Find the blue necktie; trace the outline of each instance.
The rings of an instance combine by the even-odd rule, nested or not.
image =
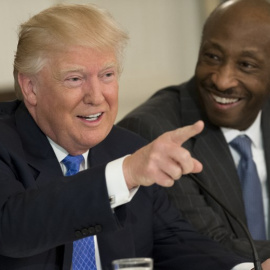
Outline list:
[[[259,177],[257,172],[256,165],[253,160],[252,156],[251,147],[251,141],[249,137],[245,135],[235,137],[235,139],[229,143],[240,155],[240,161],[237,169],[241,184],[247,220],[248,227],[253,239],[258,240],[266,240],[266,231],[265,227],[263,205],[261,185]]]
[[[96,270],[94,240],[93,236],[89,236],[91,237],[84,238],[73,242],[73,249],[72,266],[72,270]],[[62,163],[66,166],[67,170],[66,174],[64,175],[68,176],[73,175],[79,172],[80,165],[83,160],[83,156],[82,155],[76,156],[67,155],[62,161]]]

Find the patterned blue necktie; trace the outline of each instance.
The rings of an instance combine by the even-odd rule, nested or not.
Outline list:
[[[243,197],[244,201],[247,220],[248,227],[253,239],[258,240],[266,240],[266,231],[265,227],[263,206],[261,185],[259,177],[257,172],[256,165],[253,160],[252,156],[251,147],[251,141],[249,137],[245,135],[235,137],[235,139],[229,143],[241,156],[239,164],[237,169],[240,180],[242,187]]]
[[[89,236],[91,237],[84,238],[73,242],[73,249],[72,266],[72,270],[96,270],[94,240],[93,236]],[[76,156],[67,155],[62,161],[62,163],[66,166],[67,170],[66,174],[64,175],[68,176],[73,175],[79,172],[80,165],[83,160],[84,159],[82,155]]]

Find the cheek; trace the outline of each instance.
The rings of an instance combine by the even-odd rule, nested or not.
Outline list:
[[[75,98],[71,99],[67,99],[64,95],[60,95],[61,91],[60,90],[58,95],[57,92],[52,91],[48,94],[40,96],[38,100],[38,104],[37,109],[38,107],[39,118],[42,119],[49,124],[53,125],[54,124],[61,125],[68,120],[67,117],[72,110],[76,99]]]
[[[264,93],[262,93],[260,94],[258,93],[253,96],[253,100],[250,103],[248,107],[250,108],[246,108],[248,112],[249,111],[257,111],[261,110],[264,104],[267,100],[269,98],[269,94],[267,93],[268,94]]]
[[[261,107],[264,102],[269,98],[270,94],[270,85],[269,83],[265,83],[266,80],[263,78],[256,78],[256,80],[250,80],[248,85],[248,81],[246,84],[250,91],[252,104],[254,106],[259,106]]]
[[[108,103],[111,110],[117,110],[118,106],[118,87],[115,87],[113,88],[105,93],[104,96],[107,102]]]
[[[118,111],[118,91],[116,91],[109,96],[107,101],[109,105],[110,110],[109,121],[110,124],[114,124],[114,122],[115,122]]]
[[[195,77],[198,84],[199,84],[201,80],[205,77],[206,70],[199,65],[197,65],[195,72]]]
[[[210,77],[210,73],[211,74],[215,72],[214,70],[209,68],[209,66],[200,64],[198,64],[195,71],[195,75],[198,81],[200,81]]]

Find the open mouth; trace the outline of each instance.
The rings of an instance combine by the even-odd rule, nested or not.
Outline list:
[[[241,99],[239,98],[228,98],[217,96],[213,94],[212,95],[213,98],[217,103],[226,105],[235,103],[239,101]]]
[[[87,116],[81,116],[79,115],[78,117],[88,121],[94,121],[98,120],[98,118],[104,113],[98,113],[96,114],[95,114]]]

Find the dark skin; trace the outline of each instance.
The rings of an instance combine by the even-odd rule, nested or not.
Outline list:
[[[241,130],[245,130],[251,126],[270,94],[270,4],[263,0],[236,0],[225,2],[210,15],[204,27],[201,45],[196,70],[196,76],[199,94],[202,106],[210,121],[214,124],[221,127],[226,127]],[[270,269],[270,261],[269,259],[262,263],[263,270]]]
[[[241,0],[239,1],[229,1],[219,7],[209,18],[205,25],[196,70],[196,75],[200,97],[204,109],[208,117],[212,123],[218,126],[231,128],[241,130],[246,130],[255,120],[265,101],[270,96],[270,4],[264,1],[258,0]]]

